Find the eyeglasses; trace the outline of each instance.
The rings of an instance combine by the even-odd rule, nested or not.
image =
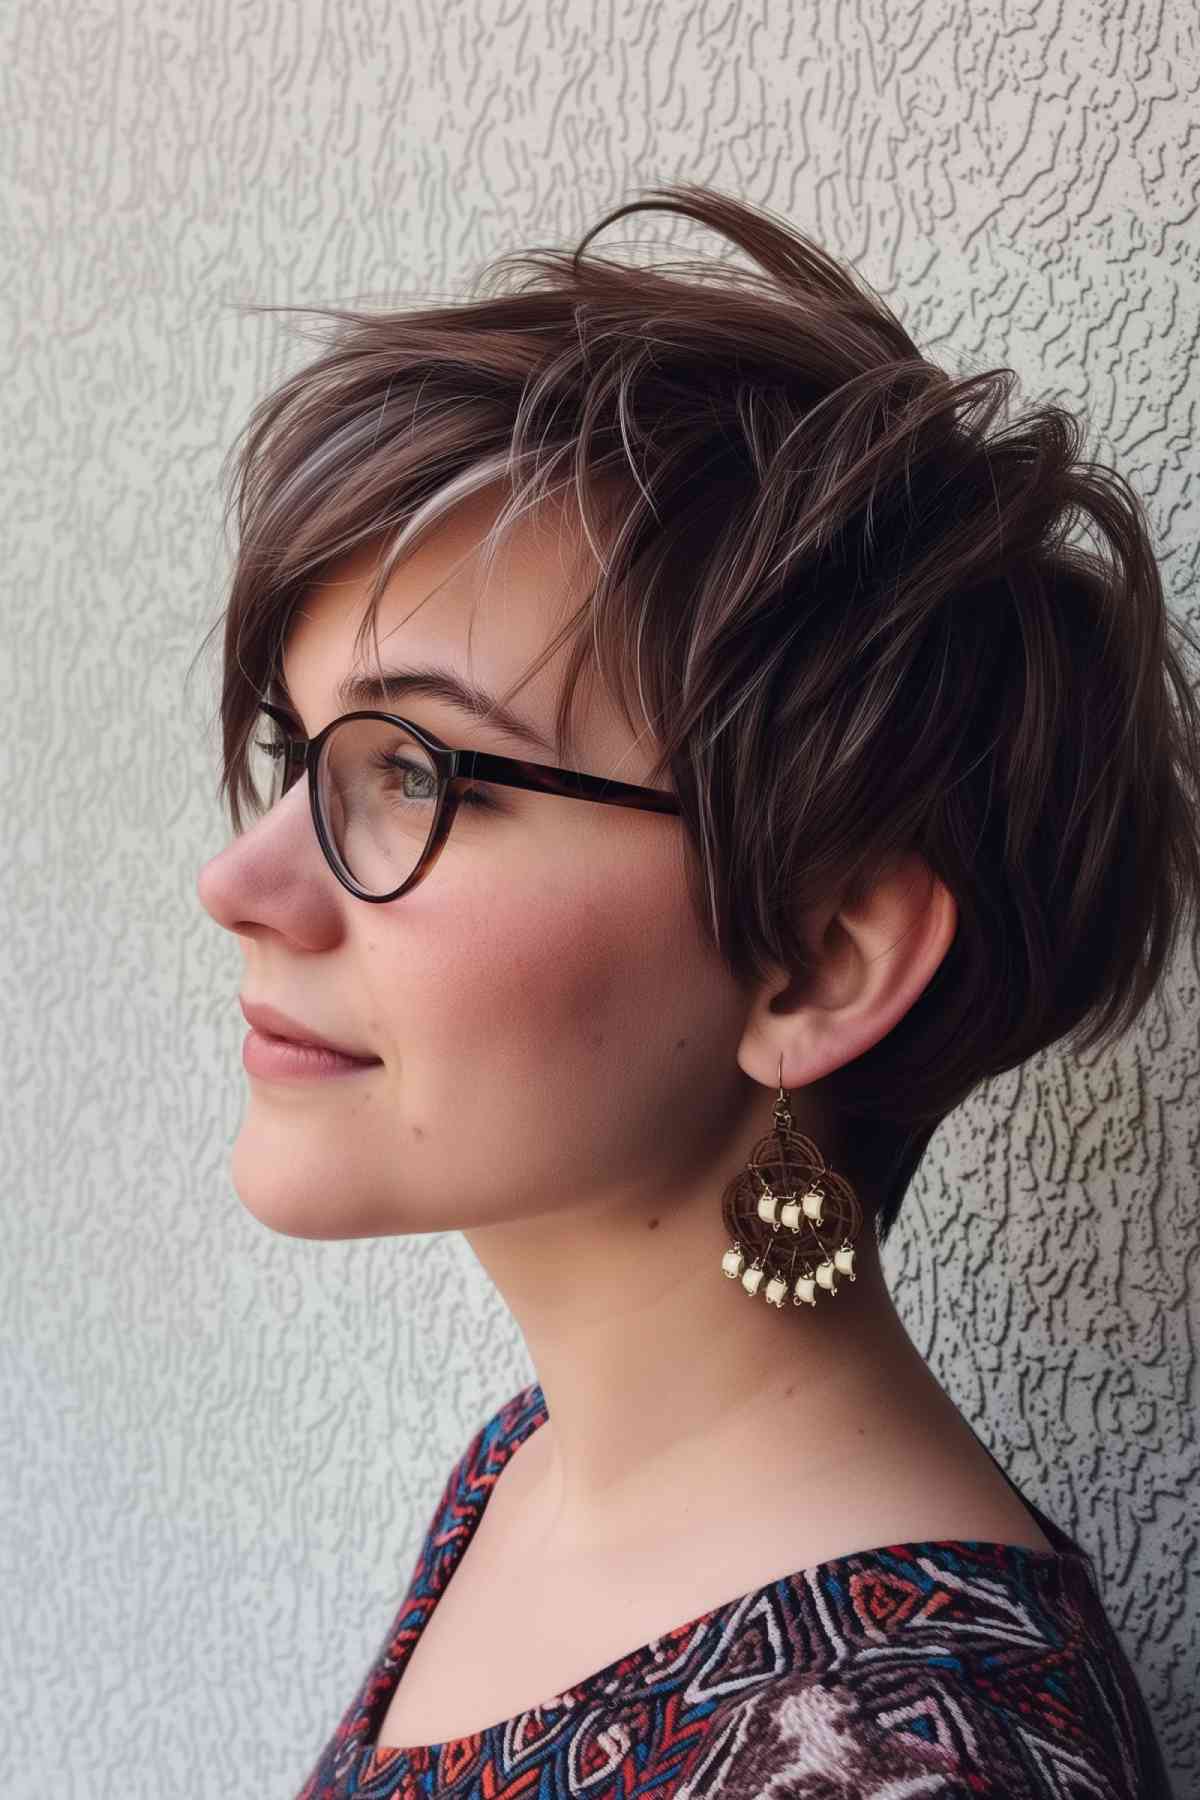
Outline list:
[[[494,784],[630,808],[677,815],[682,811],[675,796],[664,791],[490,753],[452,748],[404,717],[377,711],[355,711],[333,720],[313,739],[297,737],[289,714],[262,701],[260,707],[279,729],[278,740],[254,739],[282,775],[280,798],[307,771],[311,814],[321,850],[338,881],[357,898],[374,903],[390,902],[410,890],[429,872],[445,844],[459,806],[490,805],[475,784]]]

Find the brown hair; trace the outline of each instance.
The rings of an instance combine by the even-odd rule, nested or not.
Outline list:
[[[1081,457],[1083,426],[1055,405],[1007,415],[1015,376],[1004,367],[953,378],[922,356],[884,301],[809,239],[773,215],[703,187],[681,183],[607,212],[574,249],[514,252],[487,266],[475,298],[401,311],[302,310],[328,323],[324,352],[262,400],[246,428],[231,498],[239,542],[224,630],[223,779],[236,832],[243,802],[259,807],[246,753],[297,602],[331,562],[376,538],[385,546],[359,644],[392,569],[465,496],[500,479],[509,490],[487,548],[538,498],[572,492],[602,567],[597,581],[510,697],[567,640],[571,654],[556,722],[560,761],[568,758],[575,685],[595,673],[629,725],[662,751],[647,781],[668,775],[681,803],[698,912],[735,978],[751,983],[807,963],[796,920],[824,897],[864,889],[894,854],[915,849],[949,888],[959,907],[958,933],[930,985],[887,1037],[825,1080],[855,1159],[849,1177],[879,1187],[882,1240],[937,1123],[979,1084],[1074,1031],[1074,1053],[1110,1043],[1129,1026],[1161,980],[1186,912],[1200,925],[1200,707],[1171,634],[1200,647],[1168,612],[1142,506],[1117,472]],[[628,213],[677,212],[727,236],[757,267],[712,261],[638,268],[585,251],[597,232]]]

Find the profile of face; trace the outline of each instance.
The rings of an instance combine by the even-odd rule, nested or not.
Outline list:
[[[766,1123],[770,1095],[737,1069],[749,1002],[706,939],[688,894],[683,822],[676,816],[491,785],[485,807],[460,806],[447,842],[425,879],[395,901],[371,905],[343,888],[323,858],[302,779],[201,869],[197,891],[210,916],[238,937],[244,958],[241,999],[274,1006],[320,1035],[380,1060],[347,1076],[287,1081],[251,1074],[230,1172],[240,1200],[267,1227],[292,1236],[333,1239],[465,1229],[562,1216],[639,1215],[705,1191],[717,1250],[723,1242],[717,1203],[731,1139],[752,1093]],[[543,508],[520,519],[485,584],[476,550],[500,504],[494,490],[464,503],[393,573],[378,613],[379,658],[387,667],[436,665],[504,694],[554,636],[588,552],[571,513]],[[303,734],[312,737],[342,711],[335,694],[343,677],[375,667],[353,649],[378,551],[373,548],[333,566],[293,615],[282,667]],[[654,755],[586,682],[575,709],[579,768],[644,786]],[[408,695],[388,706],[453,746],[556,764],[552,748],[517,741],[447,702]],[[526,684],[512,705],[551,741],[564,649]]]

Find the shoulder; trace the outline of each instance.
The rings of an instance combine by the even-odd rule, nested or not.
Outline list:
[[[482,1499],[496,1476],[520,1443],[549,1417],[541,1386],[535,1383],[522,1388],[486,1419],[470,1439],[451,1468],[444,1485],[436,1510],[437,1516],[456,1505]]]
[[[482,1500],[497,1476],[519,1445],[549,1417],[541,1385],[533,1383],[518,1391],[487,1419],[470,1440],[450,1472],[443,1494],[443,1505],[456,1500]]]
[[[786,1792],[792,1800],[883,1800],[899,1793],[992,1796],[1000,1800],[1046,1800],[1084,1790],[1096,1800],[1170,1800],[1165,1772],[1144,1701],[1081,1560],[994,1546],[929,1543],[847,1558],[777,1586],[777,1640],[792,1646],[789,1664],[756,1677],[732,1641],[726,1668],[712,1671],[709,1715],[673,1791],[679,1800],[749,1800],[768,1792]]]
[[[518,1391],[480,1426],[452,1466],[434,1508],[418,1561],[413,1583],[420,1586],[439,1564],[454,1560],[473,1531],[499,1475],[517,1447],[548,1418],[548,1412],[540,1385],[534,1383]]]

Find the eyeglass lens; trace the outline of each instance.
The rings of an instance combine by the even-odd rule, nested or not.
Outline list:
[[[439,789],[438,772],[427,751],[410,733],[381,719],[367,718],[341,721],[324,741],[317,769],[317,806],[328,842],[344,873],[365,893],[372,895],[390,893],[402,885],[419,861],[432,829]],[[265,785],[272,805],[304,772],[296,764],[285,765],[279,750],[278,732],[270,725],[257,742],[274,767]]]

